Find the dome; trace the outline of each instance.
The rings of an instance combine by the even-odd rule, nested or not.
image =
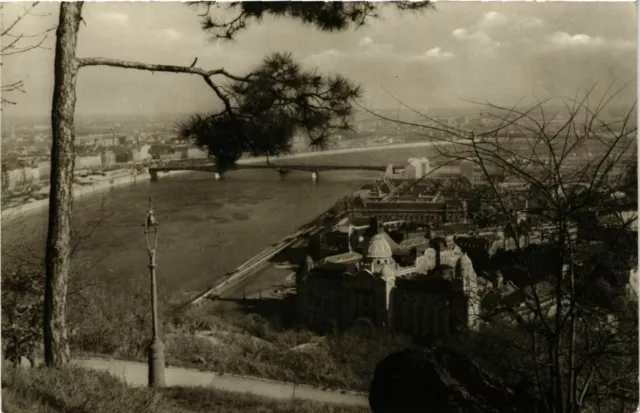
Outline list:
[[[376,259],[376,258],[385,259],[392,258],[392,252],[391,248],[389,244],[382,234],[376,234],[371,240],[367,252],[367,258],[371,258]]]

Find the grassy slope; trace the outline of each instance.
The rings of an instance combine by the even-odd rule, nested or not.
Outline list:
[[[62,412],[85,413],[214,413],[218,412],[237,413],[251,411],[258,411],[262,413],[278,412],[325,413],[366,413],[369,409],[362,407],[352,407],[301,401],[277,401],[249,395],[236,394],[200,388],[171,388],[156,392],[147,388],[130,388],[120,381],[106,373],[73,368],[58,370],[40,368],[32,370],[5,368],[2,375],[2,412],[7,413],[45,413]]]
[[[178,317],[163,319],[172,323],[164,326],[162,338],[166,346],[166,359],[170,365],[291,382],[325,388],[367,391],[376,365],[381,360],[390,352],[407,347],[410,343],[409,338],[396,336],[386,331],[375,331],[364,334],[354,331],[323,336],[307,331],[289,330],[278,325],[277,320],[273,322],[255,314],[232,317],[228,314],[217,313],[211,303],[205,303],[200,307],[194,308]],[[92,315],[85,322],[86,331],[81,340],[75,340],[73,351],[74,355],[100,354],[122,359],[144,361],[148,335],[146,328],[124,328],[122,318],[112,318],[122,323],[98,323]],[[215,342],[192,335],[201,330],[211,331]],[[297,346],[309,343],[317,343],[310,351],[291,351]],[[132,314],[135,310],[127,312],[121,307],[119,314]],[[131,307],[139,304],[132,300]],[[98,330],[109,326],[107,331]],[[134,341],[138,346],[130,346]]]

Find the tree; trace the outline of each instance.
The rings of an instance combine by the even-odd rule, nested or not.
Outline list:
[[[626,195],[637,189],[635,174],[637,162],[632,154],[636,137],[635,102],[615,118],[607,118],[605,109],[618,92],[611,85],[593,106],[594,87],[581,96],[562,100],[563,109],[552,117],[545,100],[525,109],[488,104],[484,114],[495,122],[485,130],[467,131],[446,125],[422,113],[424,123],[403,121],[377,116],[409,127],[443,132],[448,137],[434,142],[439,156],[447,161],[472,162],[486,186],[479,191],[495,215],[499,215],[512,245],[512,251],[495,256],[492,265],[513,281],[515,290],[511,295],[499,297],[483,318],[490,324],[479,333],[469,332],[457,345],[473,353],[506,378],[518,382],[539,401],[540,412],[573,413],[581,411],[630,411],[636,407],[638,392],[638,341],[636,297],[629,299],[626,289],[630,270],[637,267],[637,202]],[[590,239],[581,238],[578,226],[589,224]],[[519,213],[526,215],[529,225],[517,224]],[[509,188],[509,184],[526,188],[525,195]],[[539,245],[527,245],[524,235],[534,238]],[[507,130],[517,131],[518,138],[504,137]]]
[[[31,16],[41,16],[34,13],[40,2],[34,2],[30,3],[24,3],[22,12],[13,17],[8,18],[9,21],[5,21],[6,16],[5,3],[0,3],[0,14],[2,17],[2,28],[0,28],[0,56],[3,60],[17,54],[25,53],[38,48],[42,48],[43,44],[55,27],[46,29],[36,33],[19,33],[20,29],[24,26],[24,21]],[[24,81],[20,79],[15,79],[1,85],[0,90],[2,97],[0,98],[2,107],[6,104],[16,105],[16,102],[6,97],[9,93],[18,92],[25,93],[24,85]]]
[[[281,53],[266,58],[260,66],[250,73],[242,76],[231,74],[222,68],[207,70],[195,67],[197,60],[190,66],[161,65],[97,57],[81,58],[76,53],[78,27],[82,19],[83,2],[65,3],[61,4],[56,37],[55,72],[52,115],[52,137],[49,221],[47,238],[44,325],[45,361],[47,365],[63,365],[70,360],[65,315],[68,274],[70,270],[70,222],[73,202],[72,187],[75,154],[74,141],[74,122],[76,81],[79,69],[90,66],[107,66],[128,69],[198,75],[223,103],[223,111],[210,115],[195,116],[181,127],[182,136],[190,136],[216,158],[222,168],[232,167],[242,153],[271,155],[287,151],[290,139],[296,131],[305,130],[318,146],[327,139],[331,130],[347,128],[352,105],[360,90],[342,77],[325,78],[312,71],[304,71],[286,54]],[[245,29],[251,20],[258,20],[267,15],[283,16],[329,31],[338,31],[365,24],[368,19],[377,17],[377,11],[383,4],[362,2],[344,3],[305,2],[301,3],[275,2],[251,3],[231,3],[227,6],[238,15],[228,22],[217,22],[210,14],[214,1],[195,5],[206,8],[203,18],[203,29],[215,36],[230,39],[239,31]],[[392,4],[402,10],[420,10],[430,6],[428,2]],[[221,83],[230,82],[226,87]]]

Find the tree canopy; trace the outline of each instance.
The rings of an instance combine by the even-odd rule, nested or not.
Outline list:
[[[206,149],[221,171],[232,167],[243,154],[275,156],[290,152],[292,140],[297,134],[306,135],[312,147],[324,147],[333,131],[350,130],[354,103],[361,95],[361,88],[341,75],[324,76],[311,69],[305,69],[294,61],[290,53],[276,53],[265,57],[261,64],[245,76],[225,75],[229,83],[222,85],[207,81],[224,105],[224,110],[214,113],[195,115],[178,126],[180,139],[191,140],[197,145]],[[252,21],[259,22],[267,16],[290,18],[325,31],[341,31],[364,25],[368,19],[379,17],[378,11],[382,7],[390,7],[381,3],[357,2],[234,2],[224,6],[214,2],[201,3],[197,2],[190,5],[199,9],[205,8],[202,17],[202,28],[216,38],[231,40],[239,32],[247,28]],[[421,10],[431,6],[430,2],[392,2],[391,6],[401,10]],[[220,20],[214,16],[215,9],[224,7],[236,16],[228,20]]]

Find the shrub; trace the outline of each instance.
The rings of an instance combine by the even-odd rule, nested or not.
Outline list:
[[[40,413],[58,411],[84,413],[177,413],[185,412],[165,400],[151,389],[133,389],[106,372],[99,372],[70,367],[63,369],[38,368],[34,369],[8,368],[2,373],[2,387],[3,411],[14,411],[14,406],[21,407],[30,412]]]
[[[33,363],[33,358],[42,338],[42,323],[44,288],[44,275],[37,268],[18,266],[11,269],[3,269],[1,277],[2,329],[2,348],[4,357],[13,362],[19,362],[20,357],[26,357]]]

